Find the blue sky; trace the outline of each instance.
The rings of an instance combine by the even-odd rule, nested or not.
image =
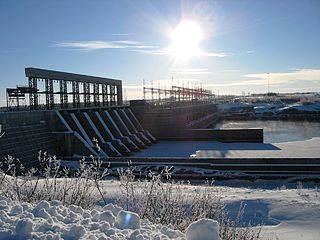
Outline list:
[[[1,106],[5,102],[5,88],[28,83],[24,73],[24,67],[35,67],[122,79],[128,99],[142,97],[142,78],[146,83],[168,87],[173,76],[175,85],[196,86],[202,85],[216,93],[240,94],[244,92],[258,93],[267,91],[267,72],[270,73],[270,90],[274,92],[320,91],[320,0],[246,1],[229,0],[225,1],[185,1],[171,0],[165,1],[121,0],[107,1],[99,0],[95,1],[71,0],[67,1],[29,0],[0,0],[0,68]],[[165,51],[173,43],[168,35],[184,19],[190,19],[200,24],[205,38],[199,43],[199,47],[206,54],[181,60]]]

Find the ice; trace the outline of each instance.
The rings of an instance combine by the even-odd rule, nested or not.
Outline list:
[[[117,228],[122,229],[139,229],[140,227],[140,218],[138,215],[138,214],[128,211],[121,210],[118,214],[116,218],[116,222],[115,224]]]
[[[219,233],[219,225],[217,221],[211,219],[207,219],[203,218],[189,225],[186,232],[186,236],[187,240],[200,240],[198,239],[205,240],[220,240]]]

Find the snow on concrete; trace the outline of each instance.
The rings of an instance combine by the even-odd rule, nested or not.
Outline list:
[[[215,147],[210,150],[202,149],[196,151],[191,157],[204,158],[213,158],[217,157],[236,158],[238,157],[243,158],[300,158],[316,158],[320,156],[320,137],[316,137],[308,140],[302,141],[286,142],[270,144],[248,143],[239,144],[235,144],[231,143],[222,145],[221,148]],[[242,146],[242,149],[238,148],[238,146]]]
[[[179,141],[175,142],[169,141],[162,141],[140,152],[134,154],[134,157],[204,157],[208,158],[223,157],[276,157],[284,158],[289,157],[320,157],[320,137],[316,137],[311,139],[303,141],[286,142],[278,143],[224,143],[213,141]]]

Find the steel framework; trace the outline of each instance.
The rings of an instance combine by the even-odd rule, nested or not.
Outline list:
[[[161,101],[161,99],[168,99],[167,95],[168,96],[169,96],[170,101],[174,101],[178,102],[187,101],[197,100],[202,101],[210,101],[214,99],[215,97],[211,90],[207,90],[202,88],[188,88],[177,86],[172,86],[171,89],[153,88],[143,87],[143,94],[144,98],[147,98],[147,94],[151,92],[151,99],[153,102],[154,98],[154,94],[158,94],[158,101]]]
[[[7,89],[7,95],[10,96],[10,101],[12,101],[22,94],[29,94],[29,101],[30,109],[34,110],[39,109],[42,104],[39,100],[41,95],[45,95],[45,103],[43,104],[45,109],[64,108],[71,108],[88,107],[95,106],[93,107],[116,105],[123,105],[122,94],[122,81],[120,80],[105,78],[84,75],[33,68],[26,68],[25,73],[28,80],[28,91],[24,92],[20,89]],[[44,80],[44,90],[40,92],[39,87]],[[57,82],[59,86],[59,91],[55,91],[54,87]],[[68,92],[68,85],[71,85],[72,92]],[[58,99],[54,97],[58,95]],[[72,102],[68,101],[72,98]],[[6,100],[9,101],[9,96]]]

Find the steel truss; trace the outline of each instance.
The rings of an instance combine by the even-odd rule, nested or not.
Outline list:
[[[122,105],[122,81],[120,80],[96,77],[77,74],[32,68],[26,68],[25,71],[28,78],[28,87],[24,87],[30,89],[24,93],[29,95],[29,101],[30,109],[34,110],[39,109],[69,108],[90,107],[94,106],[94,107],[114,105]],[[8,96],[12,96],[7,99],[9,107],[9,101],[13,101],[17,94],[21,92],[21,88],[8,89]],[[59,83],[58,84],[59,91],[55,90],[55,82]],[[68,85],[71,85],[72,91],[68,93]],[[44,81],[44,86],[40,84]],[[43,90],[39,91],[39,86]],[[58,98],[54,97],[58,94]]]

